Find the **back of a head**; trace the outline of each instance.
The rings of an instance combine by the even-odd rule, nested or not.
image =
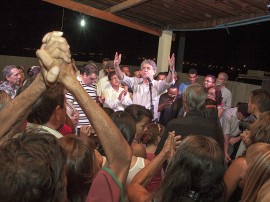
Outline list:
[[[66,154],[65,152],[58,143],[56,138],[52,135],[44,131],[38,130],[32,130],[19,135],[15,138],[7,140],[0,148],[0,156],[1,160],[0,165],[0,200],[4,202],[12,202],[31,201],[35,202],[62,201],[66,199],[66,188],[64,167],[66,163]]]
[[[247,141],[245,143],[247,147],[252,144],[260,142],[266,143],[270,144],[270,111],[268,111],[263,113],[258,117],[258,118],[250,127],[250,134]]]
[[[250,114],[248,111],[248,103],[244,103],[240,102],[241,103],[238,103],[237,109],[238,107],[237,111],[241,113],[244,117],[248,117]]]
[[[130,114],[124,111],[118,111],[111,114],[110,117],[114,123],[119,129],[123,136],[129,144],[130,146],[135,136],[136,130],[136,124],[134,120]]]
[[[145,133],[142,138],[142,143],[146,145],[155,145],[157,146],[159,142],[159,137],[160,139],[163,134],[165,129],[166,128],[162,125],[157,123],[150,123],[145,126]]]
[[[270,160],[270,144],[266,143],[257,143],[248,147],[246,154],[246,158],[248,165],[249,166],[247,171],[245,181],[246,179],[241,202],[242,201],[247,202],[259,201],[257,197],[259,192],[260,192],[261,187],[263,186],[265,182],[270,180],[270,166],[269,168]]]
[[[164,179],[161,185],[160,194],[160,198],[162,202],[181,201],[225,201],[225,186],[223,180],[223,175],[225,170],[224,163],[224,157],[223,152],[214,139],[208,137],[197,135],[186,136],[176,153],[169,163]]]
[[[261,89],[257,89],[257,90],[252,91],[250,99],[251,99],[251,103],[257,105],[260,112],[261,113],[266,111],[270,111],[270,94],[265,90]]]
[[[186,106],[189,112],[190,109],[191,110],[195,109],[200,110],[203,106],[206,98],[206,94],[204,88],[199,84],[195,83],[190,85],[185,89],[183,94],[184,98],[184,103]]]
[[[32,107],[27,119],[28,122],[42,125],[46,124],[49,120],[55,109],[58,105],[62,108],[64,108],[65,98],[63,87],[61,84],[58,84],[46,89]]]
[[[143,117],[148,117],[151,121],[153,117],[150,111],[150,110],[147,109],[143,106],[135,104],[132,104],[130,105],[125,108],[125,112],[129,113],[135,121],[137,123],[142,120]]]
[[[81,137],[70,134],[72,135],[67,135],[59,139],[59,144],[63,147],[67,154],[67,193],[69,201],[85,201],[93,179],[95,174],[96,174],[98,169],[96,165],[95,153],[90,141],[87,137]]]

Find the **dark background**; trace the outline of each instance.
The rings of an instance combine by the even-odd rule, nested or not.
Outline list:
[[[53,30],[62,30],[71,47],[71,51],[75,60],[81,60],[85,61],[92,60],[99,62],[105,57],[113,58],[116,50],[124,55],[122,64],[139,65],[143,58],[148,58],[155,59],[157,56],[158,43],[159,39],[158,37],[119,25],[88,16],[44,2],[37,0],[5,0],[1,1],[0,14],[0,54],[35,57],[35,51],[40,46],[42,37],[46,33]],[[184,73],[190,68],[195,67],[203,75],[210,72],[215,73],[221,71],[227,71],[234,77],[239,73],[244,73],[249,69],[253,69],[266,71],[270,71],[269,65],[270,61],[270,22],[266,22],[256,24],[243,26],[229,29],[187,32],[185,33],[186,39],[184,61]],[[178,41],[172,43],[172,52],[177,53]],[[82,17],[86,20],[86,26],[82,28],[79,24]],[[179,36],[179,32],[175,32],[177,40]]]

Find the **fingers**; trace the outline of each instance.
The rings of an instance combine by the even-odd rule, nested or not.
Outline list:
[[[51,68],[46,75],[46,81],[50,84],[52,84],[56,82],[60,72],[59,68],[56,66],[55,66]]]
[[[51,57],[47,52],[42,49],[38,49],[36,52],[37,57],[39,58],[41,63],[44,65],[47,70],[51,67],[53,63],[53,59]]]
[[[52,31],[54,32],[50,32],[45,35],[42,40],[42,43],[47,43],[48,40],[50,40],[50,38],[52,35],[59,36],[59,37],[63,36],[63,32],[57,31]]]

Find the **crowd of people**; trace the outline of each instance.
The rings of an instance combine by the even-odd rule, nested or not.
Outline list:
[[[246,103],[239,102],[236,106],[232,106],[232,93],[225,87],[229,76],[223,71],[216,76],[206,75],[202,84],[197,82],[199,76],[196,69],[190,69],[187,74],[189,82],[182,82],[175,70],[175,59],[174,54],[168,57],[168,72],[157,72],[157,64],[152,60],[144,60],[139,69],[132,72],[128,66],[121,66],[121,54],[116,52],[113,60],[104,57],[101,71],[93,60],[78,68],[71,56],[69,46],[62,32],[50,32],[43,37],[41,47],[36,52],[40,65],[29,68],[26,74],[23,66],[9,65],[3,68],[3,80],[0,85],[0,166],[0,200],[8,202],[25,201],[69,201],[73,202],[92,201],[135,201],[158,201],[163,202],[182,201],[186,202],[193,201],[240,201],[249,202],[270,200],[270,94],[262,89],[253,90]]]

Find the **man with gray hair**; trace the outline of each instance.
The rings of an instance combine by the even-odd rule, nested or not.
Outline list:
[[[144,60],[141,64],[141,78],[129,77],[124,74],[121,70],[119,65],[121,61],[121,54],[115,53],[114,65],[116,74],[118,78],[122,83],[130,88],[133,92],[133,104],[136,104],[144,106],[151,111],[154,120],[158,119],[158,104],[160,95],[173,83],[173,74],[175,71],[175,59],[173,53],[171,58],[168,58],[169,67],[169,71],[168,75],[165,80],[157,81],[153,79],[157,71],[156,63],[152,60]]]
[[[92,63],[90,63],[83,65],[84,66],[80,68],[80,74],[77,78],[77,79],[85,90],[89,95],[92,99],[96,101],[97,97],[97,88],[96,83],[98,76],[98,69],[96,65],[97,64],[90,62]],[[90,123],[88,119],[83,111],[81,107],[77,101],[72,94],[68,92],[66,95],[67,100],[72,104],[79,113],[79,122],[77,128],[77,134],[79,134],[81,126],[84,125],[90,125]]]
[[[20,72],[16,66],[14,65],[7,65],[9,66],[5,66],[3,70],[3,75],[4,81],[1,85],[0,83],[0,90],[4,90],[7,94],[9,94],[12,99],[16,96],[18,90],[21,82],[21,76]]]
[[[216,131],[214,124],[202,115],[201,111],[204,106],[206,95],[204,88],[199,84],[195,83],[190,85],[184,90],[183,97],[183,103],[184,109],[186,113],[185,117],[177,118],[172,120],[168,123],[164,132],[161,138],[161,140],[157,148],[156,153],[157,155],[161,151],[166,140],[170,132],[174,130],[176,135],[180,135],[184,137],[191,135],[201,135],[210,137],[216,140],[222,150],[224,146],[224,138],[219,135]]]
[[[217,79],[216,80],[216,85],[220,88],[222,95],[222,99],[223,97],[222,101],[223,107],[221,108],[226,109],[227,109],[231,108],[232,96],[232,94],[230,90],[225,87],[225,83],[227,82],[228,78],[228,77],[227,73],[223,72],[220,72],[218,75]]]

